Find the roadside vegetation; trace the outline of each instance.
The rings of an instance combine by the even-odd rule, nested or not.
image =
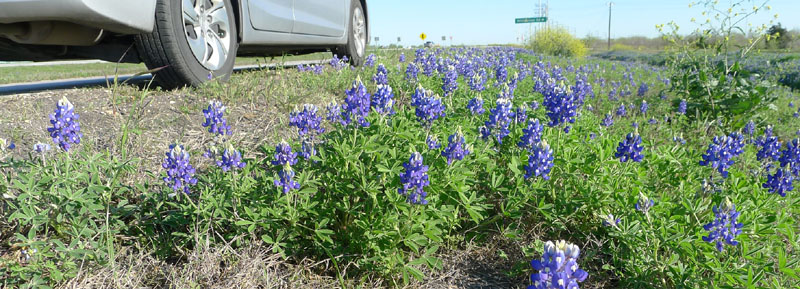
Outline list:
[[[800,96],[776,79],[741,69],[751,55],[726,49],[723,41],[713,51],[684,48],[662,66],[591,58],[553,56],[526,49],[509,47],[378,50],[368,56],[364,67],[352,68],[336,56],[326,64],[235,74],[230,81],[168,92],[124,86],[103,90],[72,90],[60,93],[47,92],[20,98],[0,96],[0,157],[0,274],[4,287],[185,288],[260,287],[276,288],[477,287],[512,288],[555,288],[555,284],[585,288],[791,288],[799,282],[797,229],[800,198],[793,186],[800,170]],[[714,52],[715,58],[696,58]]]

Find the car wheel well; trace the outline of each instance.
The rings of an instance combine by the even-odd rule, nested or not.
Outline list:
[[[242,1],[240,0],[231,0],[231,6],[232,6],[235,17],[235,22],[237,30],[237,43],[241,43],[242,41],[243,30],[242,23],[242,19],[241,13],[242,9],[241,5]]]

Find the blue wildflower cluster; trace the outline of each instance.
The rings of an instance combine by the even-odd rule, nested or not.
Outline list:
[[[744,130],[744,133],[751,137],[752,137],[755,132],[755,125],[754,121],[750,120],[745,126],[743,132]]]
[[[73,104],[65,97],[58,101],[54,114],[50,114],[50,122],[53,126],[47,129],[53,141],[64,151],[69,151],[72,146],[80,143],[82,136],[80,124],[78,123],[79,115],[75,113]]]
[[[786,144],[785,149],[781,151],[781,154],[779,158],[780,166],[789,169],[792,174],[796,177],[800,176],[800,139],[794,139]]]
[[[643,100],[641,104],[639,109],[641,114],[643,114],[643,115],[647,113],[649,106],[646,101],[647,100]]]
[[[415,107],[415,114],[422,125],[427,128],[431,127],[433,122],[437,119],[445,117],[445,107],[440,97],[433,95],[431,91],[427,90],[420,86],[419,86],[415,93],[412,97],[412,101],[411,105]]]
[[[341,108],[341,124],[347,126],[353,123],[357,123],[363,127],[367,127],[371,124],[366,119],[370,111],[371,97],[366,88],[359,78],[353,82],[351,89],[350,89],[345,92],[346,96],[345,102]]]
[[[426,139],[426,144],[430,150],[435,150],[440,148],[442,146],[441,145],[438,140],[438,137],[434,135],[428,135]]]
[[[781,197],[785,197],[787,192],[792,191],[793,187],[794,176],[787,170],[780,168],[778,168],[774,174],[767,176],[767,181],[761,186],[767,189],[771,193],[778,193]]]
[[[541,134],[543,128],[538,119],[528,120],[528,126],[523,130],[523,134],[518,144],[518,146],[523,149],[530,151],[532,151],[541,140]]]
[[[757,160],[762,161],[779,161],[780,155],[780,149],[782,145],[777,136],[773,136],[773,131],[771,126],[768,126],[765,131],[763,136],[755,140],[755,145],[760,148],[757,154]]]
[[[232,133],[230,126],[228,126],[227,121],[224,117],[224,115],[226,108],[221,102],[216,100],[212,100],[207,108],[202,110],[205,117],[205,121],[202,126],[208,128],[208,132],[214,135],[231,135]]]
[[[498,98],[496,101],[496,107],[490,110],[490,117],[480,129],[481,134],[483,139],[488,139],[491,135],[496,139],[498,143],[502,144],[502,139],[511,133],[508,128],[512,120],[511,117],[511,101],[506,98]]]
[[[416,82],[418,78],[419,68],[414,62],[408,64],[405,74],[405,79],[410,82],[414,83]]]
[[[329,65],[335,69],[336,71],[340,71],[345,67],[348,65],[349,60],[347,56],[343,56],[341,59],[337,56],[339,55],[334,54],[332,59],[329,61]]]
[[[246,165],[246,163],[242,161],[242,157],[240,152],[234,148],[229,144],[225,149],[221,156],[221,159],[216,161],[217,166],[221,168],[225,172],[232,170],[236,170],[244,168]]]
[[[480,97],[475,97],[468,101],[467,107],[473,115],[480,115],[484,113],[485,109],[483,108],[484,102],[484,100]]]
[[[642,82],[639,87],[637,92],[637,96],[640,97],[642,97],[648,92],[649,88],[647,84],[648,83]]]
[[[169,146],[169,150],[166,154],[162,167],[167,170],[167,176],[162,179],[175,192],[182,192],[186,194],[190,194],[190,187],[196,184],[197,180],[194,176],[195,170],[190,163],[190,157],[189,153],[185,151],[182,145],[173,144]]]
[[[535,259],[531,261],[532,268],[538,272],[531,274],[530,279],[533,284],[527,287],[529,289],[548,289],[565,288],[575,289],[579,288],[578,283],[583,282],[588,276],[587,272],[579,268],[577,261],[581,250],[575,245],[561,240],[555,242],[549,241],[544,244],[544,252],[541,259]]]
[[[414,152],[409,159],[409,161],[403,164],[405,172],[400,175],[401,182],[403,187],[398,189],[399,194],[406,196],[408,202],[412,204],[420,204],[424,205],[429,202],[425,199],[428,194],[424,191],[424,187],[430,184],[427,172],[428,170],[428,166],[424,165],[422,156],[419,152]]]
[[[735,240],[736,236],[742,233],[743,224],[737,222],[740,213],[736,211],[735,206],[727,197],[724,202],[718,206],[715,205],[712,209],[715,215],[715,220],[703,226],[706,231],[709,231],[709,235],[702,237],[703,241],[715,244],[718,251],[722,252],[724,243],[733,246],[738,245],[738,241]]]
[[[448,137],[448,145],[441,153],[447,160],[447,164],[451,165],[454,160],[462,160],[465,156],[470,154],[469,146],[465,144],[465,138],[460,130],[453,134]]]
[[[304,137],[310,137],[312,138],[325,132],[325,128],[321,127],[322,117],[317,115],[318,110],[316,106],[312,104],[305,104],[302,111],[295,110],[294,112],[290,113],[289,120],[289,125],[297,128],[299,136]]]
[[[576,100],[575,94],[567,89],[563,85],[555,85],[554,82],[544,94],[544,99],[543,104],[547,110],[547,115],[550,119],[549,126],[558,126],[567,123],[574,123],[577,115],[577,111],[579,104]],[[565,131],[568,132],[570,126],[566,126]]]
[[[624,140],[619,143],[615,157],[620,159],[620,162],[625,162],[629,160],[636,162],[640,162],[643,160],[643,156],[642,152],[643,148],[641,144],[642,140],[638,133],[629,133]]]
[[[554,164],[553,151],[546,142],[542,141],[533,147],[529,154],[528,164],[524,166],[526,173],[523,178],[528,179],[535,176],[537,177],[541,177],[546,180],[550,180],[549,174]]]
[[[616,115],[620,117],[625,117],[627,114],[626,108],[624,104],[620,104],[620,105],[616,111]]]
[[[685,100],[681,100],[679,104],[677,112],[680,114],[686,114],[687,106],[687,101]]]
[[[485,90],[485,86],[487,79],[485,70],[481,69],[481,70],[473,75],[468,80],[468,84],[471,90],[478,92],[481,92]]]
[[[290,145],[284,141],[281,141],[276,147],[276,151],[274,155],[274,159],[271,163],[282,168],[278,173],[279,177],[278,179],[274,180],[274,185],[282,190],[283,193],[287,193],[292,190],[300,189],[300,184],[293,180],[295,174],[291,166],[297,164],[297,153],[292,152],[292,149]]]
[[[385,66],[382,64],[377,65],[376,73],[371,80],[378,85],[388,85],[388,73],[389,73]]]
[[[379,84],[376,91],[372,96],[371,101],[371,106],[378,114],[383,115],[391,115],[395,114],[394,107],[394,94],[391,86],[387,85]]]
[[[458,89],[458,81],[457,83],[458,74],[455,67],[451,65],[452,66],[448,66],[443,77],[443,82],[442,89],[445,96],[451,95],[453,93]]]
[[[376,59],[376,55],[373,53],[372,53],[368,55],[365,60],[364,65],[368,67],[373,67],[375,64]]]
[[[399,62],[401,62],[401,63],[406,61],[406,57],[404,53],[401,53],[398,58]]]
[[[699,163],[702,166],[708,166],[714,168],[721,174],[723,178],[727,178],[728,174],[727,168],[735,163],[733,158],[737,156],[743,152],[744,142],[743,136],[741,134],[734,132],[728,136],[718,137],[720,136],[715,137],[712,144],[709,144],[708,148]]]
[[[609,113],[607,113],[601,123],[602,126],[608,127],[612,126],[614,123],[614,121],[611,114]]]

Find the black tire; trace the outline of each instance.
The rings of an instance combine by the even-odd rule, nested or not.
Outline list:
[[[238,45],[235,18],[230,0],[223,0],[226,8],[229,21],[228,30],[230,31],[228,55],[223,64],[217,70],[211,70],[203,66],[193,53],[186,38],[181,0],[158,0],[156,8],[156,20],[153,32],[148,34],[141,34],[136,36],[136,46],[143,61],[149,69],[165,67],[156,72],[154,79],[163,88],[170,89],[187,86],[197,86],[209,80],[209,74],[214,78],[228,80],[233,70]]]
[[[369,36],[365,35],[364,47],[363,51],[359,54],[356,44],[356,40],[354,34],[354,29],[356,29],[353,14],[357,11],[361,11],[363,19],[367,23],[366,13],[359,0],[351,0],[349,23],[347,30],[348,41],[346,45],[338,47],[332,52],[336,54],[340,57],[347,56],[350,60],[350,65],[357,67],[363,65],[366,57],[366,48],[369,41]],[[366,35],[366,30],[364,32]],[[365,26],[368,27],[368,24]]]

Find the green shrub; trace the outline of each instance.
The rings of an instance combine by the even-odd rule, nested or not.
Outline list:
[[[566,28],[556,27],[549,27],[538,31],[534,34],[527,46],[535,52],[545,54],[557,56],[572,57],[582,57],[588,52],[584,42],[570,34]]]

